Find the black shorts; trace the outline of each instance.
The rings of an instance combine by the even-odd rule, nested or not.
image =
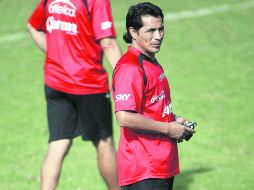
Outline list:
[[[157,179],[153,178],[147,179],[141,181],[130,185],[124,186],[121,187],[121,190],[172,190],[173,188],[174,177],[170,177],[172,178],[164,179]]]
[[[112,136],[112,116],[111,103],[110,99],[109,94],[103,94],[81,95],[74,95],[61,92],[51,88],[45,85],[45,93],[47,104],[47,110],[49,133],[50,133],[49,142],[64,139],[71,139],[77,136],[82,136],[83,140],[90,140],[96,142],[97,140]]]

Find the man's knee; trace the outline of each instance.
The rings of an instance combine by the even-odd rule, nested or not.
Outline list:
[[[113,137],[111,136],[104,138],[94,141],[93,142],[93,143],[97,149],[103,147],[114,147],[114,144]]]
[[[63,155],[63,156],[67,155],[69,151],[72,144],[72,140],[68,139],[63,139],[61,140],[53,141],[49,143],[49,147],[48,152],[50,154],[54,154]]]

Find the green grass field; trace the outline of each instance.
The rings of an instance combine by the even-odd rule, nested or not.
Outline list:
[[[196,134],[190,141],[179,144],[181,174],[175,180],[175,190],[247,190],[254,189],[254,153],[253,149],[254,141],[251,135],[254,134],[254,100],[254,1],[249,0],[167,0],[153,0],[152,2],[162,7],[165,15],[165,26],[166,34],[162,48],[157,57],[163,66],[170,83],[173,102],[174,112],[198,123]],[[44,55],[35,45],[26,32],[26,24],[29,16],[39,0],[0,0],[0,107],[0,190],[22,190],[39,189],[39,172],[41,163],[46,150],[48,137],[43,89],[43,63]],[[77,137],[69,154],[65,161],[58,190],[107,190],[96,168],[96,151],[90,142],[83,142]],[[121,38],[125,28],[124,21],[128,6],[140,2],[136,0],[123,1],[117,0],[111,0],[119,43],[125,52],[127,46]],[[119,127],[114,121],[115,140],[117,146],[119,137]],[[109,65],[105,63],[106,67],[111,75]]]

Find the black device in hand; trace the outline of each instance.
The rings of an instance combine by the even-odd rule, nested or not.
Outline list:
[[[197,124],[196,122],[186,121],[185,121],[183,125],[186,127],[188,127],[192,129],[196,129],[194,128],[198,125]],[[194,134],[190,132],[185,138],[186,141],[190,141],[189,140],[192,136]]]

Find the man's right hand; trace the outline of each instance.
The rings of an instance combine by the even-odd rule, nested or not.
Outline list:
[[[176,140],[179,142],[182,142],[186,137],[189,133],[195,133],[195,130],[192,129],[176,122],[170,122],[169,124],[168,122],[167,129],[167,133],[168,137]]]

